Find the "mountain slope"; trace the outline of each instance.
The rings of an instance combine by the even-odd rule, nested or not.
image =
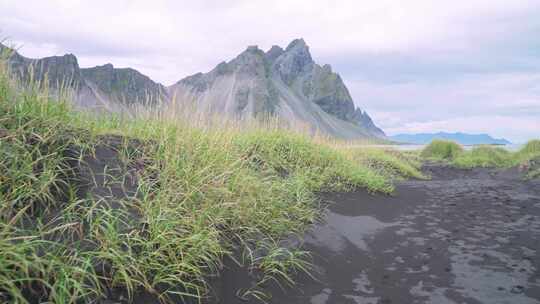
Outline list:
[[[285,121],[307,125],[312,132],[318,132],[345,139],[374,138],[385,138],[384,132],[375,125],[368,114],[355,106],[347,88],[339,75],[332,71],[329,65],[320,66],[313,61],[308,47],[302,39],[295,39],[284,49],[274,45],[267,53],[254,46],[248,47],[245,51],[229,62],[223,62],[207,73],[199,73],[185,78],[167,88],[135,70],[130,68],[117,69],[110,64],[88,68],[80,68],[76,57],[72,54],[35,59],[25,58],[15,51],[0,44],[1,51],[10,53],[8,62],[12,71],[20,78],[26,81],[46,81],[54,89],[68,89],[74,93],[73,100],[80,107],[119,112],[128,110],[128,105],[140,104],[147,105],[159,105],[169,103],[173,98],[180,103],[195,104],[195,110],[216,113],[236,118],[274,115]]]
[[[116,102],[128,104],[138,103],[155,104],[168,100],[166,88],[162,85],[153,81],[148,77],[133,69],[129,68],[114,68],[111,63],[91,68],[82,68],[81,73],[87,84],[96,88],[105,94],[110,99]]]
[[[511,144],[511,142],[505,139],[496,139],[487,134],[471,134],[456,132],[458,133],[437,132],[439,133],[429,133],[407,134],[400,134],[392,136],[389,136],[389,139],[399,142],[409,143],[414,144],[426,144],[431,142],[432,140],[437,139],[451,140],[465,145],[492,144],[502,145]]]
[[[54,90],[68,90],[72,92],[75,103],[80,107],[113,111],[124,111],[126,105],[136,103],[156,104],[159,102],[168,101],[168,97],[164,86],[153,81],[148,77],[133,69],[117,69],[110,64],[89,68],[80,68],[76,57],[72,54],[34,59],[27,58],[21,55],[17,51],[0,44],[0,51],[4,56],[8,56],[8,62],[11,72],[24,81],[29,81],[41,83],[45,82]]]
[[[255,116],[268,113],[274,114],[288,121],[300,121],[308,124],[313,131],[319,131],[336,137],[348,139],[371,137],[385,137],[384,132],[374,124],[368,114],[355,107],[351,97],[340,76],[332,71],[329,65],[320,66],[313,61],[308,47],[301,38],[290,43],[285,50],[275,45],[266,53],[255,46],[251,46],[231,61],[221,63],[208,73],[199,73],[185,78],[169,87],[169,95],[181,102],[193,103],[201,110],[221,113],[235,117]]]

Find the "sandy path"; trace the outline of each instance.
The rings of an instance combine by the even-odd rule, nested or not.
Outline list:
[[[372,196],[362,192],[330,195],[326,199],[333,202],[325,216],[325,222],[315,226],[305,237],[305,248],[313,252],[318,281],[300,276],[297,288],[283,291],[272,286],[273,298],[268,302],[286,304],[303,303],[324,304],[363,303],[540,303],[540,182],[523,182],[513,171],[499,172],[483,169],[469,171],[433,166],[425,168],[434,178],[429,181],[410,181],[399,183],[395,197]],[[250,285],[249,280],[238,268],[224,273],[224,284],[218,292],[222,295],[220,303],[258,303],[238,300],[233,291]]]

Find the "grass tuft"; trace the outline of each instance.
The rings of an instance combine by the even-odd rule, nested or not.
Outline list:
[[[334,148],[312,142],[306,137],[279,131],[268,132],[259,130],[254,132],[249,132],[239,137],[237,142],[242,154],[256,170],[292,179],[313,191],[347,191],[357,188],[365,188],[370,191],[391,192],[392,188],[389,182],[379,173],[352,161],[342,152]]]
[[[479,146],[474,148],[470,151],[466,151],[465,153],[461,153],[453,162],[457,167],[465,168],[482,167],[509,167],[515,164],[515,162],[512,153],[505,149],[504,148],[488,146]]]
[[[526,143],[517,153],[518,158],[522,160],[530,159],[540,155],[540,140],[538,139],[534,139],[536,140],[531,140]]]
[[[511,152],[503,148],[490,146],[478,146],[469,151],[465,151],[459,154],[452,162],[453,165],[462,168],[487,167],[496,168],[508,168],[518,166],[524,173],[527,178],[535,178],[539,176],[538,171],[540,155],[540,140],[532,140],[527,143],[519,151]]]
[[[434,140],[422,150],[421,155],[423,157],[429,159],[441,161],[449,161],[453,160],[457,157],[463,152],[463,148],[458,144],[452,141],[442,140]]]
[[[515,153],[515,159],[519,166],[522,171],[525,171],[526,178],[533,179],[540,178],[540,140],[529,140],[525,145],[525,146]]]
[[[409,178],[426,179],[426,176],[420,171],[421,161],[413,154],[407,154],[391,150],[384,150],[377,148],[355,148],[351,149],[348,149],[344,152],[357,163],[374,171],[391,180]]]

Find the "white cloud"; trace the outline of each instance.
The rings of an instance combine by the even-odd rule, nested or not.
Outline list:
[[[285,44],[297,37],[305,37],[313,48],[316,56],[330,58],[334,55],[361,51],[378,52],[413,52],[419,49],[436,50],[449,50],[476,47],[480,43],[495,39],[514,29],[514,24],[493,21],[506,16],[521,16],[540,4],[535,1],[477,0],[444,2],[438,1],[417,0],[404,3],[391,0],[369,1],[346,0],[342,1],[319,0],[315,1],[185,1],[117,1],[35,0],[17,1],[13,0],[0,2],[0,29],[17,41],[23,42],[27,47],[21,51],[29,56],[43,55],[38,50],[41,44],[54,44],[57,53],[72,52],[80,56],[83,65],[94,65],[97,58],[107,57],[123,63],[121,58],[134,57],[159,62],[154,69],[136,65],[159,81],[170,83],[188,74],[209,69],[221,60],[229,59],[250,44],[258,44],[266,48],[274,44]]]
[[[369,112],[375,121],[389,134],[415,132],[447,131],[480,132],[498,134],[517,141],[540,136],[540,72],[534,73],[486,74],[464,74],[454,79],[448,79],[443,82],[431,81],[420,81],[397,83],[386,83],[362,81],[349,81],[348,86],[355,96],[364,101],[357,104]]]
[[[229,60],[249,45],[256,44],[266,49],[275,43],[284,46],[293,38],[304,37],[310,46],[315,59],[344,68],[346,80],[357,103],[375,116],[376,123],[391,129],[401,124],[400,128],[430,121],[456,122],[460,115],[496,115],[509,116],[505,112],[523,116],[538,117],[539,71],[507,71],[505,66],[517,62],[530,69],[529,58],[521,58],[526,49],[535,60],[540,61],[540,55],[530,43],[536,43],[536,50],[540,47],[536,32],[540,26],[540,2],[535,0],[467,0],[457,1],[413,0],[407,1],[309,0],[301,1],[279,0],[188,1],[100,0],[89,1],[77,0],[6,0],[0,2],[0,32],[22,46],[21,53],[32,58],[74,52],[83,66],[92,66],[109,62],[121,67],[130,66],[165,84],[170,84],[190,74],[209,70],[222,60]],[[459,69],[474,69],[476,64],[491,70],[490,74],[479,76]],[[361,65],[366,54],[378,61],[366,71]],[[454,73],[447,79],[441,79],[440,64],[447,66],[444,73]],[[400,67],[385,59],[405,58]],[[398,83],[389,80],[397,77],[407,79]],[[377,82],[365,76],[377,73]],[[421,70],[421,75],[410,73],[410,69]],[[446,125],[451,130],[459,126]]]

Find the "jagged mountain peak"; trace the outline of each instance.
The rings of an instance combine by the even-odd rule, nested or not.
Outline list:
[[[289,51],[293,49],[300,49],[309,50],[309,48],[303,38],[298,38],[291,41],[286,48],[286,51]]]
[[[272,62],[281,55],[285,52],[280,46],[274,45],[265,53],[265,55],[268,61]]]
[[[199,73],[185,78],[168,88],[170,96],[176,96],[178,100],[196,103],[202,108],[234,116],[257,115],[262,112],[272,113],[290,120],[306,121],[313,129],[339,137],[350,139],[369,136],[384,137],[384,132],[375,126],[368,114],[356,108],[348,91],[340,76],[332,71],[331,65],[320,66],[314,62],[308,46],[302,38],[293,41],[284,49],[274,44],[266,53],[262,51],[256,46],[251,46],[231,61],[221,63],[208,73]]]
[[[278,57],[276,59],[273,65],[274,70],[278,73],[282,80],[289,85],[300,75],[303,73],[309,73],[312,68],[314,63],[308,47],[303,39],[295,39],[290,43],[282,54]]]
[[[258,45],[251,45],[247,47],[246,52],[251,53],[260,53],[263,51],[259,49]]]
[[[265,53],[256,45],[253,45],[249,46],[241,53],[234,59],[230,61],[233,63],[237,61],[245,60],[245,58],[260,57],[265,55]]]

